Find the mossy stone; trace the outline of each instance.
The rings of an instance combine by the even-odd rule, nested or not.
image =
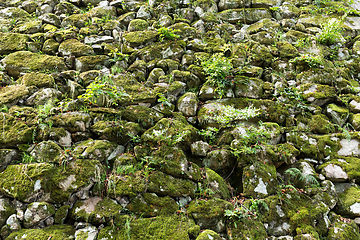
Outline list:
[[[146,30],[149,26],[149,25],[146,20],[140,19],[133,19],[135,20],[131,20],[129,24],[128,29],[129,32],[136,31],[142,31]]]
[[[176,215],[171,216],[161,216],[150,218],[145,218],[135,219],[128,216],[122,216],[116,221],[114,221],[116,226],[121,226],[115,230],[112,226],[101,229],[98,236],[99,239],[105,238],[124,239],[137,239],[160,240],[170,239],[177,240],[190,240],[189,232],[195,225],[193,221],[187,218],[183,218]]]
[[[49,74],[39,73],[31,72],[33,73],[27,73],[20,78],[18,80],[19,83],[24,85],[27,86],[35,86],[39,88],[48,87],[54,87],[55,83],[55,81],[53,77]]]
[[[84,27],[85,27],[86,23],[89,21],[89,17],[87,15],[83,14],[72,14],[64,19],[61,24],[62,27],[71,26],[69,25],[74,26],[79,28]]]
[[[2,128],[2,134],[0,134],[0,144],[2,144],[2,146],[15,146],[16,144],[27,143],[31,141],[32,137],[32,129],[31,129],[22,121],[17,120],[9,114],[3,113],[2,114],[3,125]]]
[[[200,199],[192,201],[187,209],[188,214],[192,216],[197,224],[203,229],[210,229],[216,232],[221,232],[225,230],[226,217],[224,215],[225,210],[229,210],[233,208],[232,204],[224,200],[215,198],[208,200]]]
[[[23,238],[23,236],[31,236],[31,239],[38,240],[43,239],[47,239],[51,238],[53,240],[59,240],[74,239],[75,229],[70,225],[55,225],[40,229],[23,229],[19,231],[15,232],[14,232],[7,237],[8,240],[15,240],[21,238]]]
[[[134,105],[126,108],[125,109],[123,113],[123,118],[129,121],[134,122],[138,122],[142,127],[147,128],[153,127],[157,122],[163,118],[163,114],[160,113],[153,109],[138,105]]]
[[[90,128],[91,119],[90,115],[86,113],[76,112],[69,112],[67,113],[59,114],[51,118],[55,126],[57,126],[62,127],[71,132],[85,131]]]
[[[29,88],[24,85],[20,84],[18,85],[9,85],[6,87],[0,89],[0,103],[9,106],[9,107],[14,105],[17,104],[18,101],[23,99],[27,97],[29,94],[30,93]]]
[[[58,209],[56,211],[54,216],[54,220],[55,224],[64,224],[66,218],[68,214],[68,212],[70,208],[70,206],[68,205],[64,205],[62,206]]]
[[[47,184],[50,178],[49,176],[50,172],[54,170],[54,167],[47,163],[33,163],[35,164],[19,165],[12,165],[8,166],[4,172],[0,173],[1,177],[0,184],[0,192],[5,195],[14,198],[18,200],[27,202],[31,201],[32,197],[38,190],[43,189],[47,189]]]
[[[125,33],[123,37],[126,43],[131,47],[136,47],[150,43],[155,41],[158,35],[158,32],[156,31],[134,31],[136,32]]]
[[[208,188],[212,190],[214,193],[213,197],[218,198],[225,199],[229,199],[230,197],[230,193],[226,183],[224,179],[218,174],[214,171],[208,168],[205,168],[206,174],[206,179],[204,179],[204,188]]]
[[[36,71],[41,72],[57,72],[66,70],[66,67],[62,58],[53,56],[45,55],[38,54],[27,51],[16,51],[18,52],[12,53],[5,57],[2,61],[5,66],[5,69],[8,73],[10,75],[17,78],[22,72]]]
[[[87,222],[93,224],[101,224],[112,220],[116,216],[114,215],[119,215],[122,209],[121,205],[116,203],[116,201],[109,198],[92,197],[88,199],[83,201],[78,201],[74,206],[70,212],[70,217],[77,221]]]
[[[35,147],[30,153],[38,162],[42,162],[59,163],[60,158],[62,157],[63,151],[57,144],[52,141],[45,141],[36,145]]]
[[[109,161],[112,153],[117,150],[118,146],[116,143],[105,140],[96,140],[88,139],[90,140],[83,141],[75,145],[74,148],[73,153],[78,156],[83,158],[92,159],[96,159],[100,161],[101,162]]]
[[[0,33],[0,55],[5,55],[9,54],[13,52],[26,50],[27,45],[26,44],[29,40],[30,39],[27,35],[23,34],[11,33]]]
[[[62,55],[63,56],[68,56],[72,55],[76,57],[84,56],[86,55],[90,55],[94,54],[94,51],[92,47],[84,44],[79,41],[75,39],[68,39],[61,43],[59,47],[59,51]]]
[[[119,143],[120,144],[125,144],[131,139],[130,135],[135,136],[142,130],[140,124],[132,122],[120,121],[119,123],[111,121],[99,121],[95,123],[95,124],[91,126],[91,130],[98,135],[101,139]]]
[[[163,197],[160,197],[153,193],[144,193],[140,194],[134,199],[125,207],[130,211],[140,217],[153,217],[161,215],[172,215],[178,210],[178,206],[175,201],[171,198],[167,196]]]
[[[221,240],[222,238],[215,232],[211,230],[207,229],[203,231],[198,235],[199,236],[195,239],[198,240]]]
[[[188,197],[186,196],[194,197],[197,187],[193,181],[185,179],[175,178],[170,175],[165,174],[159,171],[153,171],[150,175],[148,181],[148,191],[163,195],[167,195],[171,197]]]

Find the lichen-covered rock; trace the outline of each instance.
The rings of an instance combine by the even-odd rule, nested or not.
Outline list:
[[[267,239],[268,235],[263,223],[258,219],[254,219],[250,217],[248,218],[244,218],[239,221],[237,221],[236,226],[233,223],[227,224],[227,228],[226,230],[230,240],[245,239]]]
[[[202,186],[206,189],[211,189],[214,194],[213,193],[213,197],[217,198],[226,199],[230,198],[230,193],[226,183],[224,179],[214,171],[208,168],[205,169],[206,173],[206,179],[204,179],[204,186]]]
[[[336,212],[344,216],[349,217],[356,217],[360,216],[360,201],[359,194],[360,188],[356,185],[348,188],[342,193],[338,195],[338,202],[336,210]]]
[[[4,226],[5,223],[9,216],[10,216],[16,212],[14,208],[14,207],[9,200],[10,199],[4,198],[0,198],[0,225],[1,227]]]
[[[137,31],[133,32],[127,33],[123,35],[124,41],[126,43],[131,47],[137,47],[154,42],[158,36],[158,32],[156,31]]]
[[[207,143],[202,141],[198,141],[193,143],[192,143],[190,147],[191,149],[191,153],[196,156],[205,157],[210,150],[210,145]]]
[[[91,130],[98,135],[100,139],[106,140],[119,143],[120,144],[125,144],[129,141],[132,140],[130,136],[137,136],[142,129],[139,123],[121,121],[120,124],[116,123],[112,121],[98,121],[93,125],[91,126]]]
[[[98,55],[94,56],[82,56],[78,58],[75,59],[75,69],[80,72],[83,72],[91,70],[100,70],[104,68],[105,67],[109,67],[109,57],[105,55]]]
[[[21,144],[30,142],[32,138],[32,129],[29,128],[24,122],[20,120],[16,120],[15,118],[8,114],[4,113],[0,114],[2,118],[2,132],[0,135],[0,144],[5,147],[8,146],[16,146],[17,144]]]
[[[23,238],[25,235],[25,238],[29,236],[33,239],[47,239],[51,238],[53,240],[61,240],[74,239],[75,230],[74,230],[73,226],[69,225],[55,225],[41,229],[23,229],[19,231],[15,232],[14,232],[7,237],[8,240],[14,240]]]
[[[62,27],[71,26],[69,25],[74,26],[79,28],[84,27],[85,27],[85,23],[88,22],[89,18],[87,15],[83,14],[75,14],[71,15],[62,20],[61,25]]]
[[[41,89],[30,96],[25,102],[26,105],[31,105],[29,106],[37,105],[35,106],[44,105],[49,102],[53,102],[61,96],[62,94],[60,91],[53,88],[43,88]]]
[[[338,106],[334,104],[329,104],[326,108],[326,113],[328,116],[332,121],[334,123],[338,125],[343,126],[346,122],[349,116],[349,110],[343,107]]]
[[[150,174],[148,181],[149,181],[147,188],[149,192],[153,192],[159,195],[167,195],[171,197],[188,197],[186,196],[194,197],[197,187],[193,181],[185,179],[175,178],[170,175],[165,174],[159,171],[155,171]]]
[[[52,72],[57,72],[66,70],[66,67],[62,58],[53,56],[36,54],[28,51],[19,51],[12,53],[5,57],[2,61],[4,65],[5,69],[8,73],[10,75],[14,77],[18,77],[22,73],[31,71]]]
[[[276,170],[274,165],[271,165],[262,163],[258,163],[244,168],[243,173],[243,180],[242,178],[243,183],[244,195],[247,196],[257,198],[264,198],[270,195],[275,193],[278,184],[277,181]]]
[[[231,23],[236,23],[239,21],[244,21],[247,23],[254,23],[262,19],[267,18],[271,19],[272,16],[270,10],[266,9],[258,8],[260,9],[252,8],[245,8],[243,9],[231,9],[223,11],[219,13],[219,17],[224,21]]]
[[[143,142],[147,142],[152,144],[167,143],[167,145],[178,145],[183,146],[187,148],[189,147],[191,143],[195,141],[198,135],[196,128],[189,124],[183,116],[179,118],[171,119],[164,118],[159,121],[156,125],[145,132],[141,137]]]
[[[324,105],[333,99],[336,95],[334,88],[326,85],[314,84],[305,84],[300,86],[300,90],[302,94],[305,99],[313,104],[320,106]]]
[[[358,225],[352,220],[345,218],[345,219],[342,217],[332,212],[328,215],[330,215],[331,225],[333,225],[329,228],[328,235],[327,239],[356,239],[360,238],[359,229]]]
[[[1,55],[5,55],[9,54],[13,52],[26,50],[26,42],[30,41],[28,36],[24,34],[10,33],[0,33],[0,53]]]
[[[4,172],[0,173],[1,177],[0,184],[0,192],[5,195],[16,199],[20,201],[31,202],[40,198],[44,194],[37,194],[42,192],[43,193],[46,188],[47,191],[47,184],[50,178],[49,175],[51,170],[52,172],[54,169],[50,164],[46,163],[33,163],[35,164],[21,165],[12,165],[8,166]]]
[[[0,89],[0,102],[1,104],[5,104],[6,106],[10,107],[17,104],[20,101],[27,97],[29,94],[30,93],[29,88],[24,85],[18,84],[20,85],[10,85]]]
[[[57,224],[64,224],[65,220],[67,217],[70,207],[69,205],[64,205],[62,206],[56,210],[54,217],[54,223]]]
[[[236,164],[236,160],[233,156],[230,150],[226,149],[215,149],[215,150],[208,152],[206,157],[202,161],[204,166],[209,168],[215,171],[221,175],[224,176],[230,173],[230,172],[234,167]]]
[[[140,19],[133,19],[135,20],[131,20],[128,26],[128,30],[129,32],[136,31],[142,31],[146,30],[149,26],[149,25],[146,20]]]
[[[94,51],[92,47],[84,44],[79,41],[75,39],[70,39],[61,43],[58,50],[59,52],[62,56],[72,56],[79,57],[83,56],[90,55],[94,54]]]
[[[69,113],[65,113],[54,116],[51,120],[52,120],[55,126],[63,127],[64,128],[70,132],[76,132],[83,131],[83,132],[87,131],[90,127],[91,122],[91,118],[89,114],[85,113],[77,112],[67,112]]]
[[[192,201],[187,209],[189,215],[193,217],[197,225],[198,225],[203,229],[210,229],[217,232],[221,233],[221,232],[225,231],[226,223],[226,219],[224,215],[224,211],[228,209],[232,209],[234,207],[230,203],[224,200],[215,198],[208,200],[203,200],[199,199],[199,200]]]
[[[263,82],[261,79],[253,78],[249,78],[241,76],[242,77],[239,77],[235,78],[235,87],[234,92],[236,97],[240,97],[255,98],[257,99],[262,98],[263,94]]]
[[[30,155],[34,157],[38,162],[61,163],[59,161],[62,157],[63,150],[55,143],[52,141],[45,141],[36,145],[34,149],[30,152]]]
[[[19,153],[17,150],[13,149],[0,149],[0,172],[4,171],[8,164],[9,165],[15,163],[15,161],[19,159]]]
[[[108,140],[94,140],[90,139],[76,144],[74,147],[73,153],[79,156],[80,157],[88,159],[96,159],[102,162],[106,161],[107,162],[113,159],[119,154],[123,153],[124,147],[122,147],[115,143],[107,141]]]
[[[44,202],[34,202],[30,204],[29,204],[25,212],[24,217],[24,224],[25,228],[29,228],[33,227],[55,214],[55,209],[51,204]]]
[[[70,212],[70,217],[77,221],[88,222],[94,224],[100,224],[111,221],[115,216],[120,214],[122,207],[116,201],[109,198],[92,197],[84,201],[78,201],[74,206]]]
[[[195,93],[187,92],[189,93],[185,93],[182,97],[179,98],[177,102],[177,106],[178,110],[184,114],[184,116],[188,117],[191,116],[195,116],[197,112],[198,102],[198,100]]]
[[[159,197],[154,193],[143,193],[134,198],[126,207],[129,210],[133,213],[138,216],[145,217],[153,217],[163,215],[173,215],[179,207],[173,199],[167,196],[163,197]]]
[[[87,227],[80,229],[75,232],[75,240],[95,240],[97,239],[98,231],[96,227],[94,226],[87,226]]]

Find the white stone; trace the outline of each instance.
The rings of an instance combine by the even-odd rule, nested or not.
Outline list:
[[[349,142],[347,139],[342,139],[340,142],[340,143],[342,147],[338,152],[339,155],[344,156],[350,156],[354,155],[355,156],[359,156],[360,154],[359,145],[359,141],[355,139],[351,139]]]
[[[327,179],[338,182],[343,182],[347,180],[348,179],[348,175],[347,174],[340,166],[333,164],[329,164],[322,170],[324,170],[323,174],[325,175]]]
[[[260,193],[267,195],[268,193],[266,187],[266,186],[262,180],[262,178],[259,178],[259,183],[255,189],[254,190],[255,192]]]
[[[358,214],[356,215],[360,216],[360,203],[354,203],[354,204],[350,206],[350,211],[354,214]]]

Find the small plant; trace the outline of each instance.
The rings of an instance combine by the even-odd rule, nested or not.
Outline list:
[[[123,91],[120,87],[115,86],[112,80],[109,76],[104,76],[100,78],[97,78],[91,83],[87,86],[86,91],[85,93],[77,97],[80,99],[83,99],[85,102],[97,104],[97,103],[101,98],[102,97],[107,106],[114,105],[118,105],[118,102],[125,99],[125,97],[128,97],[129,95]]]
[[[159,93],[156,95],[159,97],[158,100],[159,103],[162,103],[163,106],[166,105],[169,107],[171,106],[171,104],[168,100],[163,94]]]
[[[201,62],[202,67],[205,74],[208,75],[207,80],[210,84],[216,87],[216,92],[218,92],[220,96],[220,98],[224,96],[225,96],[225,91],[227,87],[231,87],[233,84],[233,78],[231,74],[231,70],[233,69],[233,65],[229,59],[223,56],[223,53],[215,53],[211,58]]]
[[[110,53],[109,51],[108,56],[112,58],[108,61],[112,62],[123,61],[123,60],[127,62],[129,58],[129,55],[128,54],[124,54],[120,52],[118,48],[113,48],[115,49],[110,49]]]
[[[114,75],[123,73],[126,71],[124,69],[115,65],[111,67],[111,73]]]
[[[289,168],[289,169],[284,172],[284,173],[289,175],[290,176],[289,183],[293,183],[298,181],[307,183],[311,185],[313,187],[319,187],[320,185],[316,178],[313,175],[307,174],[302,173],[298,168]]]
[[[212,189],[208,188],[203,188],[202,184],[200,183],[198,183],[197,190],[197,194],[199,198],[206,199],[213,197],[215,194],[215,193]]]
[[[219,131],[219,129],[214,127],[208,127],[205,129],[201,129],[199,132],[200,136],[201,134],[209,144],[213,144],[215,139],[216,139],[216,135]]]
[[[341,39],[342,38],[342,34],[344,31],[343,27],[341,27],[342,21],[335,19],[331,19],[330,21],[323,25],[321,25],[322,29],[322,31],[317,37],[317,41],[322,44],[327,45],[331,45],[335,43]]]
[[[171,40],[175,40],[181,37],[175,33],[180,31],[178,30],[174,30],[164,27],[162,27],[158,29],[159,39],[160,42],[162,42],[166,39]]]
[[[134,143],[138,143],[142,140],[141,139],[138,135],[135,135],[131,133],[129,133],[125,134],[131,138],[130,141]]]
[[[233,200],[234,204],[234,210],[225,210],[225,212],[224,216],[228,217],[228,218],[234,225],[236,229],[237,227],[237,223],[241,221],[246,218],[250,219],[249,220],[258,218],[262,210],[269,211],[269,208],[265,201],[261,199],[252,199],[247,202],[242,202],[236,198]]]
[[[21,159],[21,163],[26,164],[27,164],[31,163],[36,162],[35,158],[31,155],[27,153],[23,152],[25,153],[22,153]]]
[[[317,55],[318,56],[314,56],[309,54],[302,54],[298,57],[296,57],[292,59],[289,61],[290,63],[299,64],[305,64],[309,66],[311,68],[317,68],[321,66],[322,62],[321,57]]]

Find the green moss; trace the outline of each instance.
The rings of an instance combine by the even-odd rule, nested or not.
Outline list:
[[[60,126],[71,132],[86,131],[86,129],[90,127],[90,124],[91,118],[89,114],[77,112],[69,112],[67,113],[59,114],[51,118],[55,126]]]
[[[31,153],[32,156],[40,162],[45,162],[60,163],[59,160],[61,159],[63,151],[57,144],[52,141],[44,141],[39,144],[35,146],[34,150]]]
[[[141,136],[141,140],[150,144],[155,145],[162,143],[170,146],[175,145],[184,146],[185,148],[189,148],[190,144],[194,142],[198,136],[198,130],[188,123],[185,118],[180,118],[180,120],[176,119],[171,119],[163,118],[153,127],[148,130]]]
[[[317,114],[319,115],[313,115],[309,123],[310,131],[314,132],[315,133],[326,134],[335,132],[337,129],[337,127],[329,121],[327,117],[326,116],[322,114]]]
[[[133,240],[138,239],[161,240],[171,239],[176,240],[190,240],[188,232],[195,225],[192,221],[187,218],[182,218],[175,215],[169,217],[167,216],[160,216],[152,218],[135,219],[127,216],[123,216],[119,221],[115,223],[119,228],[109,227],[105,227],[99,232],[98,239],[108,238],[109,239],[129,239]]]
[[[176,178],[158,171],[154,171],[149,175],[148,184],[148,191],[156,193],[156,194],[167,195],[171,197],[182,197],[187,196],[194,197],[197,187],[195,183],[193,181],[184,179]]]
[[[136,32],[125,33],[123,37],[126,42],[132,47],[135,47],[141,45],[147,44],[147,43],[155,41],[158,35],[158,32],[156,31],[134,31]]]
[[[5,171],[0,174],[1,177],[0,182],[0,192],[5,195],[16,199],[20,201],[24,201],[34,193],[34,189],[36,181],[40,181],[41,185],[41,188],[46,189],[46,185],[49,180],[48,176],[52,170],[54,172],[54,167],[47,163],[33,163],[35,164],[19,165],[9,165]]]
[[[55,224],[64,224],[64,222],[68,214],[68,212],[70,208],[70,206],[68,205],[64,205],[62,206],[58,209],[57,210],[55,213],[54,220]]]
[[[202,231],[196,239],[197,240],[221,240],[222,238],[215,232],[211,230],[207,229],[203,231]]]
[[[279,41],[281,42],[276,43],[276,45],[278,49],[281,59],[282,58],[290,59],[296,57],[300,55],[298,51],[293,45],[288,42],[284,41]]]
[[[267,239],[268,235],[265,228],[263,223],[258,219],[249,218],[244,218],[243,220],[239,221],[236,224],[236,228],[234,224],[228,224],[227,229],[227,233],[230,239]]]
[[[36,240],[42,240],[51,238],[53,240],[57,240],[74,239],[75,230],[74,230],[73,226],[67,225],[55,225],[41,229],[23,229],[19,231],[15,232],[14,232],[7,237],[8,240],[14,240],[23,238],[31,235],[31,239]]]
[[[178,210],[178,206],[176,202],[171,198],[167,196],[165,197],[159,197],[155,194],[151,193],[144,193],[142,194],[137,196],[131,203],[126,206],[126,208],[139,217],[152,217],[162,215],[172,215]]]
[[[103,66],[108,64],[109,57],[105,55],[97,55],[95,56],[82,56],[77,58],[75,64],[76,70],[82,72],[90,70],[99,70],[103,68]]]
[[[131,21],[130,22],[128,27],[130,31],[141,31],[146,30],[149,26],[149,25],[146,20],[140,19],[135,19]]]
[[[39,88],[46,87],[52,87],[55,85],[55,81],[53,77],[51,75],[42,73],[37,73],[31,72],[33,73],[27,73],[20,78],[18,80],[19,83],[24,85],[27,86],[35,86]]]
[[[109,141],[116,142],[120,144],[124,144],[131,140],[130,136],[127,134],[137,135],[142,129],[140,125],[141,124],[130,122],[122,121],[116,122],[118,121],[98,121],[98,122],[91,126],[91,130],[95,133],[100,136],[100,139],[104,139]]]

